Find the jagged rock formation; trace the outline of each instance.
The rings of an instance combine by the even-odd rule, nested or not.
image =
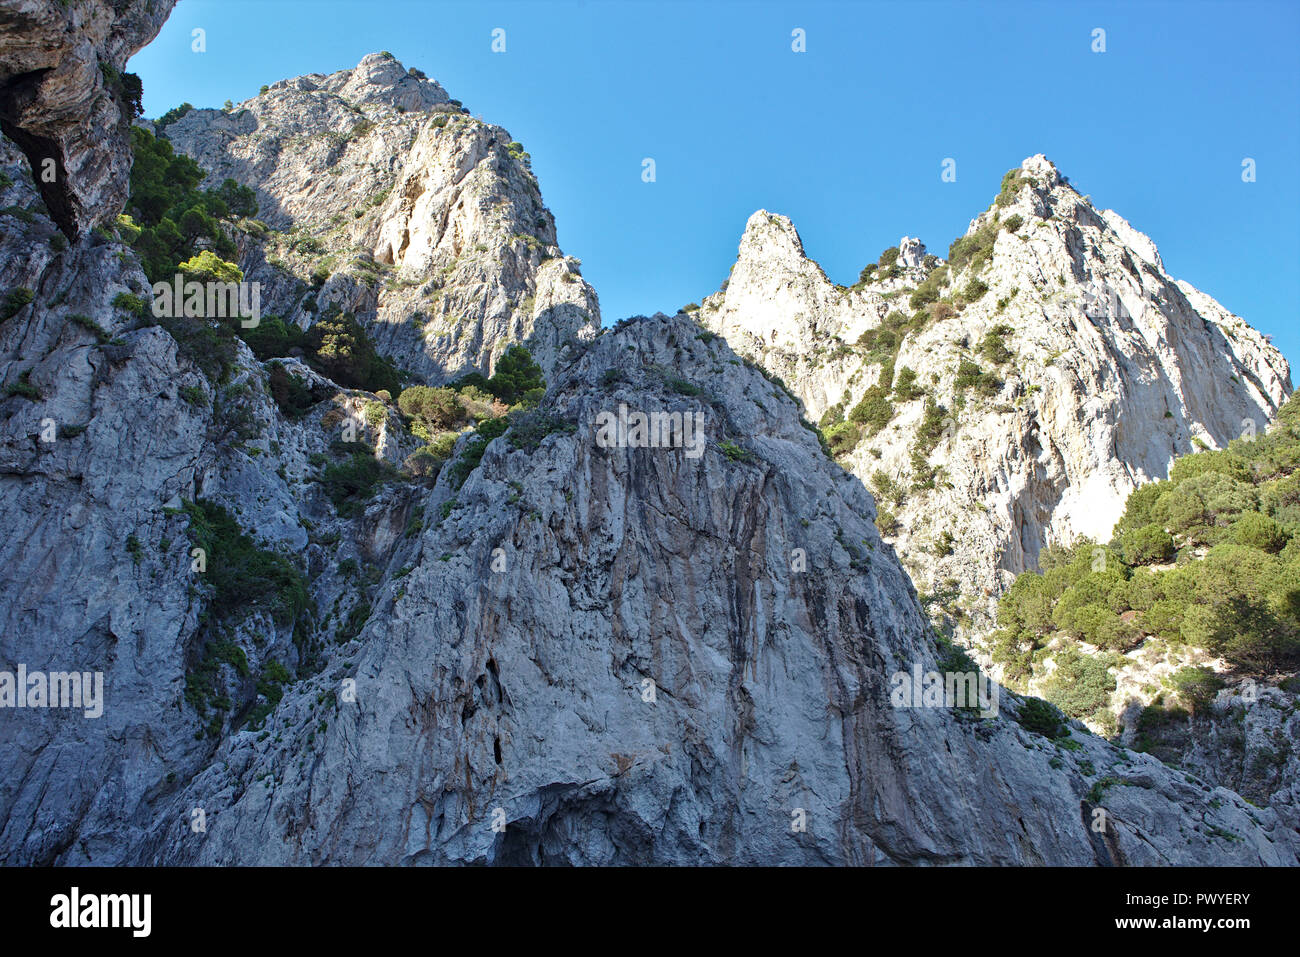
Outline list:
[[[916,269],[922,267],[927,254],[926,248],[919,238],[903,237],[899,244],[899,255],[898,260],[901,265],[908,269]]]
[[[1122,703],[1120,743],[1141,749],[1166,762],[1235,791],[1255,805],[1273,809],[1286,827],[1300,828],[1300,732],[1300,689],[1294,679],[1280,686],[1238,676],[1208,706],[1188,719],[1179,714],[1153,728],[1144,724],[1143,709],[1165,691],[1160,681],[1188,663],[1231,674],[1228,664],[1196,649],[1152,649],[1145,645],[1127,654],[1117,673],[1119,681],[1114,700]]]
[[[547,370],[569,341],[591,336],[600,325],[596,295],[579,273],[580,263],[557,248],[553,216],[544,204],[526,154],[504,129],[471,117],[437,83],[407,70],[388,54],[370,54],[355,69],[276,82],[258,96],[228,110],[193,109],[159,131],[210,173],[209,185],[231,178],[256,190],[269,236],[250,235],[240,261],[247,280],[263,283],[265,309],[303,327],[333,304],[365,322],[382,351],[422,380],[439,381],[476,369],[485,373],[509,341],[526,341]]]
[[[340,498],[329,478],[344,425],[377,459],[400,462],[414,441],[396,415],[372,396],[339,388],[290,358],[259,363],[238,339],[210,344],[131,306],[147,283],[130,249],[95,233],[61,245],[14,150],[6,150],[2,202],[30,213],[0,216],[0,290],[7,290],[0,332],[0,656],[9,668],[104,671],[106,700],[100,720],[58,710],[0,708],[0,861],[7,863],[1178,863],[1296,864],[1296,835],[1271,812],[1074,728],[1074,750],[1021,726],[1024,707],[1010,694],[988,721],[948,708],[895,707],[890,676],[941,665],[931,629],[860,482],[825,457],[791,395],[741,360],[724,341],[682,318],[642,319],[554,351],[543,406],[431,485],[386,472],[368,499]],[[536,332],[543,310],[499,312],[491,304],[514,289],[547,290],[546,269],[569,271],[565,259],[541,264],[501,237],[534,208],[507,186],[523,166],[507,162],[495,127],[435,125],[440,88],[390,76],[377,92],[367,78],[390,69],[367,59],[357,74],[274,91],[328,112],[347,89],[376,128],[355,134],[379,162],[424,151],[464,173],[440,178],[437,162],[405,163],[392,182],[428,181],[438,204],[343,224],[337,249],[359,245],[417,274],[478,238],[499,254],[451,270],[454,297],[484,293],[477,337],[424,348],[431,379],[491,355],[504,338]],[[680,448],[606,447],[596,440],[596,418],[620,407],[699,414],[707,443],[698,459]],[[333,194],[300,199],[286,141],[257,175],[214,162],[214,176],[245,175],[291,224],[331,220]],[[257,277],[260,237],[249,234],[243,264]],[[364,294],[332,276],[321,295]],[[196,116],[190,149],[219,119]],[[195,568],[197,544],[213,546],[207,568]],[[250,556],[255,574],[237,578],[239,556]],[[389,220],[414,224],[403,245]]]
[[[1258,806],[1268,806],[1276,811],[1280,823],[1294,830],[1300,826],[1300,757],[1294,743],[1300,739],[1300,710],[1294,690],[1259,685],[1251,688],[1247,698],[1240,687],[1226,690],[1217,697],[1209,715],[1196,717],[1190,723],[1186,740],[1172,742],[1170,747],[1154,749],[1157,756],[1171,760],[1207,781],[1221,782]]]
[[[947,610],[977,632],[988,625],[996,598],[1018,572],[1034,566],[1043,545],[1085,537],[1107,540],[1129,490],[1166,474],[1172,459],[1201,445],[1218,448],[1250,428],[1261,431],[1291,388],[1288,363],[1262,336],[1209,297],[1167,275],[1153,243],[1111,211],[1098,212],[1040,155],[1008,177],[1001,198],[969,225],[966,260],[953,267],[939,260],[927,303],[913,300],[930,273],[911,240],[900,244],[900,276],[852,288],[836,287],[806,255],[790,220],[761,210],[749,219],[733,271],[724,289],[704,300],[697,320],[787,382],[813,420],[843,418],[888,371],[885,394],[901,370],[915,372],[912,388],[889,395],[888,423],[841,458],[845,466],[886,496],[888,534],[922,591],[948,594]],[[925,317],[904,327],[898,345],[858,345],[861,338],[919,310]],[[937,404],[929,423],[935,441],[929,453],[914,457],[929,401]]]
[[[908,582],[871,523],[871,503],[861,486],[823,457],[791,398],[683,320],[658,317],[603,336],[548,391],[544,412],[565,423],[530,452],[498,438],[461,490],[440,482],[426,505],[454,502],[445,519],[396,558],[413,570],[384,589],[371,625],[330,670],[295,691],[276,716],[275,736],[233,736],[223,757],[189,785],[177,805],[209,808],[210,831],[201,841],[159,825],[134,859],[217,862],[390,862],[1085,863],[1113,859],[1133,863],[1205,859],[1290,861],[1293,853],[1267,833],[1269,817],[1222,791],[1211,794],[1159,765],[1089,738],[1061,772],[1050,761],[1057,749],[1003,717],[989,725],[961,721],[948,710],[891,708],[886,676],[932,660],[929,632]],[[595,440],[595,417],[623,402],[643,410],[701,411],[709,447],[697,461],[677,449],[602,448]],[[1086,782],[1075,756],[1133,784],[1106,798],[1113,826],[1096,845],[1090,837]],[[1185,813],[1225,814],[1244,841],[1210,851],[1212,835]],[[805,808],[814,824],[803,834],[790,827],[795,808]],[[674,385],[679,375],[705,391],[688,398]],[[810,556],[807,571],[790,571],[793,549]],[[355,703],[336,693],[349,678],[355,681]],[[502,834],[491,827],[497,807],[508,824]],[[657,686],[656,701],[643,700],[647,678]]]
[[[300,366],[294,369],[321,400],[305,418],[288,420],[268,394],[269,372],[237,341],[232,374],[219,385],[208,380],[164,329],[132,315],[114,300],[147,291],[147,281],[124,247],[91,234],[59,253],[50,246],[55,224],[42,217],[29,224],[10,216],[0,219],[0,288],[31,288],[35,299],[0,325],[0,372],[7,388],[0,404],[0,528],[0,632],[4,667],[52,671],[82,668],[104,672],[107,701],[100,720],[1,709],[0,856],[9,861],[93,860],[120,854],[120,828],[170,780],[187,779],[213,759],[214,743],[196,732],[196,713],[185,701],[187,679],[203,656],[203,620],[211,613],[201,577],[193,572],[184,502],[204,498],[222,503],[265,542],[317,569],[312,596],[345,619],[361,596],[342,590],[340,564],[350,558],[367,566],[383,561],[409,520],[411,489],[393,486],[378,496],[384,506],[351,519],[340,519],[312,477],[311,456],[324,454],[347,421],[380,454],[400,461],[399,443],[413,444],[393,412],[376,425],[364,415],[370,396],[339,389]],[[301,670],[307,645],[263,610],[239,622],[231,639],[247,647],[251,675],[272,659]],[[16,150],[6,146],[0,162],[15,182],[4,191],[4,202],[39,202]]]
[[[119,213],[127,195],[130,160],[125,133],[131,118],[120,76],[128,58],[157,35],[176,0],[130,0],[110,3],[99,0],[71,3],[54,0],[3,0],[0,4],[0,130],[23,149],[37,177],[42,198],[53,219],[70,238]],[[45,178],[46,160],[54,160],[54,179]]]

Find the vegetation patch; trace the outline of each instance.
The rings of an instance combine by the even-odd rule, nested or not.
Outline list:
[[[24,287],[16,287],[8,291],[0,305],[0,321],[6,321],[12,318],[20,311],[34,300],[34,294],[31,289]]]
[[[1058,637],[1123,652],[1154,636],[1174,647],[1197,648],[1222,657],[1242,673],[1265,675],[1292,669],[1300,662],[1300,475],[1300,405],[1289,399],[1266,434],[1232,441],[1227,450],[1193,453],[1176,460],[1168,480],[1150,483],[1131,493],[1109,544],[1082,542],[1070,548],[1055,546],[1040,553],[1038,570],[1021,574],[1000,601],[992,654],[1012,678],[1027,679],[1050,639]],[[1203,694],[1190,674],[1180,694],[1193,708]]]
[[[360,514],[380,486],[395,479],[396,475],[393,469],[385,463],[378,460],[368,450],[362,451],[353,451],[341,462],[327,464],[318,480],[340,516],[350,517]]]
[[[238,248],[220,225],[235,218],[256,216],[257,204],[254,191],[227,178],[217,190],[199,190],[205,174],[196,162],[182,154],[177,154],[168,140],[154,136],[141,127],[131,126],[134,160],[131,172],[127,222],[139,228],[132,243],[151,283],[171,280],[182,264],[200,252],[200,244],[210,244],[213,255],[223,260],[235,260]]]
[[[202,575],[212,594],[207,613],[215,621],[224,621],[257,608],[267,608],[279,624],[287,625],[296,621],[306,608],[308,600],[307,582],[301,572],[284,555],[260,547],[246,534],[231,514],[222,506],[208,499],[182,503],[190,521],[187,533],[193,545],[204,550],[206,569]]]
[[[1018,723],[1028,731],[1053,739],[1061,738],[1068,733],[1068,725],[1063,715],[1055,706],[1044,700],[1034,697],[1025,697],[1016,716]]]

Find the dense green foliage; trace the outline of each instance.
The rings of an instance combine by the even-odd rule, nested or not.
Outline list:
[[[244,279],[243,272],[235,264],[224,261],[210,250],[203,250],[188,260],[178,264],[177,269],[186,279],[201,282],[238,283]]]
[[[1176,694],[1194,710],[1200,710],[1206,707],[1225,684],[1225,680],[1209,668],[1188,666],[1181,669],[1172,676],[1171,685]]]
[[[291,374],[279,361],[269,364],[268,373],[269,386],[272,397],[284,415],[289,418],[299,418],[305,414],[314,403],[310,390],[300,378]]]
[[[127,211],[130,217],[127,223],[134,247],[151,282],[167,281],[179,271],[180,264],[194,258],[202,241],[211,244],[214,256],[228,261],[236,256],[236,247],[220,223],[233,217],[256,215],[257,206],[253,191],[228,178],[218,190],[199,190],[205,172],[189,157],[175,153],[170,142],[139,127],[131,127],[134,154]]]
[[[535,451],[546,436],[557,433],[574,433],[577,428],[576,424],[538,410],[522,410],[511,414],[511,423],[508,435],[510,443],[513,447],[529,452]],[[735,460],[738,456],[724,446],[723,452]]]
[[[34,300],[34,294],[31,289],[24,287],[17,287],[9,290],[0,304],[0,321],[5,321],[11,318]]]
[[[1014,354],[1005,343],[1005,337],[1015,332],[1011,326],[1004,324],[998,324],[985,334],[979,345],[979,354],[987,361],[995,365],[1001,365],[1009,362],[1014,358]]]
[[[400,374],[390,359],[377,352],[365,330],[351,314],[334,312],[318,320],[305,334],[309,363],[330,378],[342,385],[374,392],[385,390],[392,393],[400,390]]]
[[[1044,692],[1048,700],[1069,716],[1090,721],[1111,730],[1113,719],[1109,711],[1110,698],[1117,686],[1117,679],[1109,670],[1119,662],[1114,655],[1088,655],[1074,647],[1067,647],[1055,656],[1056,669],[1045,684]]]
[[[187,532],[193,544],[205,551],[206,569],[202,576],[212,590],[209,613],[214,619],[223,620],[257,607],[267,607],[281,625],[294,622],[306,607],[308,599],[307,583],[304,577],[287,558],[275,552],[258,547],[226,509],[215,502],[201,499],[183,503],[190,520]]]
[[[940,298],[942,289],[948,278],[949,271],[946,265],[932,270],[913,292],[909,299],[910,306],[914,311],[922,309],[927,305],[937,302]]]
[[[124,123],[131,123],[143,114],[142,98],[143,92],[142,82],[138,74],[121,72],[108,63],[101,61],[99,64],[105,87],[112,95],[117,104]]]
[[[546,390],[542,371],[527,348],[516,343],[507,348],[498,361],[490,379],[477,372],[461,377],[449,386],[435,387],[416,385],[403,390],[396,401],[413,434],[428,443],[407,459],[407,471],[424,479],[435,478],[454,450],[459,430],[476,423],[458,458],[449,467],[453,483],[459,487],[479,464],[489,442],[509,431],[512,446],[533,452],[549,433],[575,430],[576,425],[542,412],[537,407]]]
[[[155,128],[161,132],[165,127],[178,120],[190,112],[193,108],[192,104],[184,102],[163,114],[155,123]]]
[[[377,459],[369,448],[364,446],[349,452],[344,460],[326,465],[320,477],[321,485],[340,516],[348,517],[360,514],[379,486],[396,477],[394,471],[385,463]]]
[[[508,406],[528,400],[537,401],[541,396],[539,390],[544,390],[544,381],[542,369],[533,359],[528,349],[521,345],[515,344],[508,347],[497,361],[493,375],[486,383],[487,390]]]
[[[1049,703],[1041,699],[1029,697],[1022,702],[1016,717],[1019,723],[1027,730],[1051,738],[1057,738],[1066,734],[1068,727],[1060,711]]]
[[[1005,207],[1012,203],[1022,187],[1033,182],[1030,178],[1023,175],[1019,168],[1013,168],[1005,173],[1002,179],[999,193],[995,200],[996,206]]]
[[[983,371],[978,364],[968,359],[962,358],[959,363],[954,384],[956,389],[961,390],[972,389],[981,396],[989,397],[997,394],[1005,383],[993,373]]]
[[[478,432],[470,444],[476,447],[466,450],[476,463],[486,445],[476,446],[477,440],[501,425],[523,423],[520,415],[536,408],[546,389],[542,371],[526,347],[516,344],[508,347],[497,363],[494,374],[490,379],[473,372],[448,386],[434,387],[419,385],[408,387],[398,397],[398,407],[407,419],[412,432],[429,443],[444,444],[447,437],[442,434],[478,422]],[[442,448],[428,453],[440,461],[446,458],[450,449]],[[533,432],[542,427],[539,421],[530,418],[528,428]],[[510,410],[511,419],[501,415],[503,405]]]
[[[899,369],[893,385],[893,392],[900,401],[910,401],[921,398],[925,393],[918,383],[917,374],[913,369],[905,366]]]
[[[466,410],[459,400],[456,390],[446,387],[432,387],[417,385],[403,390],[398,399],[398,405],[403,414],[423,425],[427,435],[452,428],[466,418]]]
[[[1013,680],[1029,677],[1052,637],[1061,636],[1112,651],[1125,651],[1150,638],[1209,651],[1243,671],[1265,674],[1300,663],[1300,447],[1300,403],[1289,401],[1266,434],[1234,440],[1226,450],[1195,453],[1176,460],[1167,481],[1154,482],[1132,492],[1109,545],[1084,542],[1071,548],[1049,548],[1040,557],[1040,571],[1021,574],[1000,602],[993,654]],[[1105,683],[1094,668],[1076,670],[1069,683],[1061,681],[1060,697],[1069,702],[1082,695],[1095,699]],[[1184,676],[1190,698],[1197,698],[1193,676]]]
[[[949,247],[949,266],[954,273],[968,266],[977,271],[992,257],[993,249],[1000,228],[997,222],[990,220],[981,225],[974,233],[957,238]]]
[[[249,662],[243,649],[228,637],[226,626],[254,610],[267,609],[280,627],[294,627],[295,642],[307,619],[309,606],[308,584],[304,575],[284,555],[259,547],[223,506],[203,499],[182,504],[190,520],[187,533],[192,544],[204,551],[204,570],[200,573],[210,592],[203,618],[202,645],[187,668],[184,699],[208,724],[194,736],[219,737],[226,713],[238,709],[224,689],[220,671],[223,665],[231,666],[240,680],[250,678]],[[256,728],[282,699],[282,686],[292,680],[286,668],[272,658],[256,681],[256,690],[264,699],[261,703],[247,702],[246,723]]]
[[[895,409],[888,399],[889,387],[878,384],[868,388],[860,401],[849,413],[849,420],[865,426],[867,436],[873,436],[880,432],[892,419],[895,413]]]
[[[955,429],[956,421],[945,405],[936,402],[931,396],[926,396],[921,421],[918,425],[910,451],[910,465],[912,477],[911,488],[915,491],[924,491],[934,489],[940,477],[940,469],[930,463],[929,457],[948,432]]]
[[[861,438],[862,432],[861,427],[856,423],[849,421],[842,421],[829,425],[821,430],[821,435],[833,457],[838,457],[849,454],[857,445]]]
[[[857,345],[870,353],[869,361],[892,361],[897,354],[907,333],[919,327],[921,323],[916,317],[910,318],[900,311],[895,310],[888,314],[879,326],[868,329],[859,337]]]
[[[312,368],[343,386],[374,392],[394,393],[398,391],[401,374],[389,359],[378,352],[364,327],[350,313],[342,313],[335,304],[305,332],[275,316],[264,316],[256,326],[246,328],[234,321],[217,325],[242,338],[260,361],[285,357],[299,351]],[[287,397],[282,388],[278,394],[273,380],[273,393],[287,414],[291,414],[283,399]]]

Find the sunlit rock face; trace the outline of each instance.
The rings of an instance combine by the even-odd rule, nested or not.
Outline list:
[[[978,629],[987,626],[997,597],[1019,571],[1035,567],[1040,548],[1084,536],[1106,541],[1130,490],[1165,475],[1174,457],[1263,429],[1291,389],[1288,363],[1268,340],[1205,294],[1167,275],[1154,243],[1110,210],[1098,212],[1040,155],[1021,164],[1018,184],[971,223],[966,237],[983,237],[986,258],[947,268],[937,303],[913,304],[913,294],[942,259],[925,266],[924,248],[906,237],[899,246],[900,276],[851,288],[836,287],[808,257],[790,220],[761,210],[748,221],[735,265],[724,289],[704,300],[697,319],[789,385],[814,423],[832,409],[847,416],[881,377],[884,349],[861,344],[895,312],[911,317],[920,305],[934,312],[919,328],[907,328],[892,355],[891,384],[905,368],[915,374],[912,390],[892,390],[892,415],[877,433],[863,427],[860,441],[839,460],[873,489],[900,489],[880,506],[888,513],[887,532],[920,590],[953,592]],[[934,481],[922,482],[914,453],[928,400],[938,404],[938,439],[924,461]],[[963,360],[989,376],[973,386],[961,376]]]
[[[596,293],[580,275],[580,261],[562,254],[556,243],[555,226],[523,149],[505,130],[470,116],[435,82],[405,68],[388,54],[369,54],[353,69],[280,81],[258,96],[225,110],[192,110],[160,132],[208,171],[211,186],[231,178],[258,191],[259,218],[274,230],[266,242],[249,243],[240,263],[250,281],[261,281],[271,300],[266,310],[304,327],[333,305],[362,319],[384,353],[422,380],[441,381],[475,370],[487,372],[509,342],[526,341],[548,371],[566,344],[590,338],[600,326]]]

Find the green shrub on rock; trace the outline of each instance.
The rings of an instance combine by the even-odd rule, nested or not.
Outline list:
[[[1053,739],[1061,737],[1068,732],[1068,726],[1061,712],[1049,702],[1033,697],[1027,697],[1022,701],[1016,717],[1019,724],[1028,731]]]
[[[849,413],[849,421],[863,425],[867,436],[874,436],[887,426],[894,416],[895,412],[894,408],[888,400],[888,390],[880,385],[875,385],[868,388],[859,402]]]

